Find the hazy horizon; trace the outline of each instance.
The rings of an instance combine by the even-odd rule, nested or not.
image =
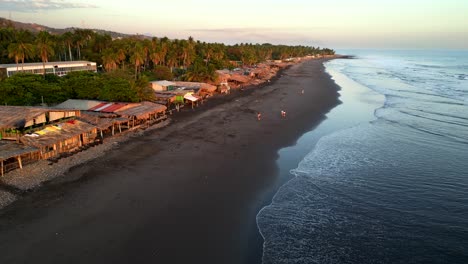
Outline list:
[[[56,28],[78,27],[108,30],[129,34],[141,34],[160,37],[179,38],[193,37],[197,40],[230,44],[241,43],[263,43],[316,46],[343,49],[369,48],[382,49],[468,49],[468,21],[464,18],[468,10],[468,2],[462,3],[456,0],[411,1],[393,0],[374,1],[366,0],[355,1],[335,0],[324,2],[312,0],[292,0],[287,2],[239,0],[235,2],[224,3],[217,1],[203,0],[195,2],[181,0],[176,2],[135,0],[134,1],[88,0],[3,0],[0,4],[0,16],[25,23],[35,23]]]

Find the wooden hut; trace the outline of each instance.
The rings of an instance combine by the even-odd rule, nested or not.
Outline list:
[[[117,111],[115,113],[130,120],[129,125],[131,125],[131,128],[134,128],[138,126],[144,125],[148,126],[152,124],[166,119],[167,117],[165,112],[167,108],[166,106],[150,102],[142,102],[140,103],[128,108],[120,109]]]
[[[61,119],[80,115],[80,110],[70,110],[35,107],[9,106],[0,106],[0,140],[15,140],[18,142],[22,134],[27,130],[33,127],[41,126],[53,121],[56,121]]]
[[[160,81],[153,81],[149,82],[149,86],[155,91],[166,91],[174,89],[173,86],[177,85],[173,82],[171,82],[166,80],[162,80]]]
[[[203,98],[205,98],[211,96],[216,92],[217,88],[215,85],[207,84],[209,83],[197,82],[184,82],[176,81],[175,83],[177,87],[182,87],[196,91],[197,95],[198,95]]]
[[[246,76],[239,74],[232,74],[229,79],[228,82],[228,84],[229,82],[231,87],[239,87],[249,82],[249,78]]]
[[[168,108],[176,101],[176,94],[173,92],[155,92],[155,102],[159,104],[164,105]]]
[[[77,120],[67,120],[69,121],[59,123],[55,125],[50,125],[42,129],[30,134],[26,134],[19,139],[25,145],[37,148],[40,150],[40,156],[43,160],[65,152],[71,152],[82,146],[92,143],[95,141],[97,134],[97,128],[90,124]]]
[[[8,172],[19,168],[22,169],[24,165],[32,163],[40,159],[39,149],[14,142],[4,140],[0,142],[0,175],[2,176]]]
[[[89,111],[82,111],[79,119],[90,124],[94,125],[98,130],[98,134],[102,140],[106,135],[115,135],[117,128],[120,133],[122,132],[122,127],[129,127],[129,119],[120,117],[116,114],[112,113],[105,113]]]

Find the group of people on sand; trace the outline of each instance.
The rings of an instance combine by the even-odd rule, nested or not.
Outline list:
[[[261,112],[258,112],[257,114],[257,118],[260,122],[261,119],[261,115],[262,116]],[[286,111],[282,110],[281,111],[281,115],[282,117],[286,117]]]
[[[286,117],[286,111],[282,110],[280,111],[281,115],[283,118]],[[257,118],[260,122],[261,118],[261,112],[257,112]],[[301,92],[301,94],[304,94],[304,89],[302,89]]]

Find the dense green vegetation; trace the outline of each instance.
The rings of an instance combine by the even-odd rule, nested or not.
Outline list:
[[[16,29],[12,27],[0,28],[0,63],[16,63],[19,70],[24,62],[36,62],[86,60],[97,62],[99,73],[74,73],[62,78],[45,75],[18,74],[0,81],[0,104],[21,105],[54,104],[70,98],[97,99],[113,101],[129,101],[133,102],[151,99],[152,94],[148,87],[148,80],[173,79],[208,82],[216,80],[215,70],[235,67],[239,65],[251,65],[268,60],[285,59],[291,57],[322,54],[323,55],[334,54],[334,50],[303,46],[292,46],[265,44],[246,44],[227,45],[219,43],[208,43],[197,41],[190,37],[188,39],[148,38],[136,36],[113,40],[109,35],[102,35],[88,29],[79,29],[59,35],[52,35],[45,31],[35,34],[29,31]]]

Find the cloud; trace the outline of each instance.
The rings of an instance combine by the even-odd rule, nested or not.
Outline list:
[[[11,11],[24,12],[36,12],[42,10],[58,10],[62,9],[83,8],[97,8],[97,6],[90,4],[71,2],[63,0],[2,0],[0,4],[0,9]]]

